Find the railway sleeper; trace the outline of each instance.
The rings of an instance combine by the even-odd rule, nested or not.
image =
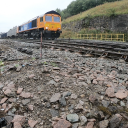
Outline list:
[[[124,57],[124,55],[120,54],[108,53],[107,56],[108,58],[117,59],[125,59],[123,60],[127,61],[127,57]]]

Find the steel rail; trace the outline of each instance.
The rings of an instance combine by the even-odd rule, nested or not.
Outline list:
[[[127,43],[117,42],[118,43],[114,42],[101,41],[97,41],[91,40],[93,41],[88,40],[90,41],[84,40],[64,39],[59,39],[55,40],[43,40],[43,47],[46,48],[51,48],[51,47],[55,49],[66,50],[70,51],[71,52],[79,52],[85,55],[87,54],[91,54],[95,56],[99,56],[111,58],[115,59],[119,59],[120,58],[126,60],[124,61],[128,61],[128,45]],[[39,40],[22,40],[23,41],[26,43],[40,44]],[[16,40],[19,41],[21,42],[21,40],[20,40]]]

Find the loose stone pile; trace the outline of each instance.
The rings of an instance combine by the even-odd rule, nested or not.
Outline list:
[[[39,55],[39,50],[33,48],[33,55],[29,56],[25,54],[22,54],[23,60],[13,61],[4,61],[4,70],[1,70],[0,83],[0,118],[3,117],[8,121],[8,127],[11,127],[11,121],[14,128],[80,128],[128,128],[128,89],[127,91],[128,83],[128,64],[121,60],[117,61],[100,58],[89,58],[85,56],[78,54],[61,51],[55,51],[51,50],[43,51],[43,59],[37,59],[32,57]],[[10,49],[9,45],[8,47],[2,55],[6,54]],[[3,42],[3,47],[6,47]],[[3,69],[3,65],[0,68]],[[15,43],[12,45],[15,46]]]

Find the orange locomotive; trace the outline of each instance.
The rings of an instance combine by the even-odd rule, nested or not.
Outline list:
[[[22,25],[18,27],[17,32],[17,36],[20,37],[36,38],[39,38],[41,35],[41,31],[42,33],[42,35],[44,39],[49,39],[47,38],[53,39],[57,38],[61,35],[59,34],[62,33],[61,28],[61,18],[60,14],[55,11],[50,11],[41,16],[39,16],[33,19]]]

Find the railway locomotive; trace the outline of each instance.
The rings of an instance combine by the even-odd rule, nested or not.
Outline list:
[[[48,12],[43,15],[36,17],[31,20],[30,20],[27,22],[17,27],[15,27],[11,29],[7,32],[7,38],[13,38],[17,37],[24,38],[40,38],[41,36],[41,32],[42,34],[43,39],[50,39],[48,38],[52,39],[59,38],[60,34],[61,32],[62,34],[61,27],[61,18],[60,14],[55,11],[50,11]]]

